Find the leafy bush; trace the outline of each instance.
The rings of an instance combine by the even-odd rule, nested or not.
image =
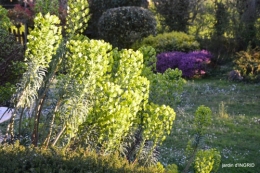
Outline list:
[[[4,83],[9,81],[9,82],[13,83],[17,82],[17,79],[20,78],[23,71],[24,64],[20,61],[23,61],[24,57],[24,53],[23,46],[17,42],[14,36],[8,32],[9,27],[11,26],[11,22],[7,15],[8,15],[8,11],[1,6],[0,7],[0,19],[1,17],[0,24],[0,72],[1,70],[0,77],[0,81],[1,81],[0,85],[3,85]]]
[[[212,123],[212,112],[210,108],[203,105],[202,105],[197,108],[197,109],[195,113],[194,121],[193,122],[194,134],[193,139],[189,140],[186,150],[187,158],[189,158],[183,172],[186,173],[190,170],[189,169],[193,162],[194,162],[194,168],[196,173],[204,172],[209,173],[212,171],[217,172],[218,169],[221,161],[221,156],[219,152],[215,149],[203,150],[205,147],[204,139],[208,129]]]
[[[206,73],[206,65],[209,64],[212,56],[211,56],[210,52],[203,50],[201,51],[194,51],[189,53],[177,52],[168,52],[157,55],[157,71],[161,73],[164,73],[168,68],[172,68],[173,69],[177,68],[181,70],[184,77],[192,78],[196,75],[205,75]]]
[[[218,151],[214,149],[211,149],[207,150],[199,150],[196,154],[195,162],[194,165],[195,173],[199,173],[203,172],[208,173],[213,172],[217,172],[217,171],[219,168],[220,163],[221,159],[221,155],[220,155],[219,151]]]
[[[169,164],[171,165],[167,165],[166,169],[166,173],[178,173],[178,166],[175,164]]]
[[[14,36],[8,32],[9,27],[11,26],[11,22],[9,18],[7,17],[8,11],[3,8],[0,5],[0,19],[1,17],[0,26],[0,66],[1,76],[0,85],[1,85],[7,80],[11,81],[15,80],[16,77],[17,79],[17,71],[15,71],[20,69],[19,68],[15,70],[16,66],[12,64],[18,61],[22,61],[24,57],[23,56],[24,52],[23,47],[22,45],[18,44]]]
[[[65,173],[80,172],[96,172],[119,173],[163,173],[164,169],[157,166],[153,166],[148,168],[137,165],[130,164],[127,160],[120,157],[116,154],[103,156],[104,155],[99,155],[94,152],[87,149],[80,148],[76,150],[68,150],[56,148],[44,149],[31,147],[25,147],[16,142],[14,145],[0,145],[0,160],[1,164],[0,171],[1,173],[20,172],[39,172],[43,173],[52,172],[61,172]]]
[[[245,51],[241,51],[237,53],[236,58],[234,61],[235,65],[235,67],[241,74],[244,79],[249,81],[258,82],[260,81],[260,48],[258,47],[257,47],[253,49],[249,46],[247,50]]]
[[[201,46],[201,48],[205,49],[211,52],[214,56],[212,60],[215,63],[219,65],[226,64],[232,62],[233,59],[231,58],[236,51],[237,53],[238,48],[238,44],[234,38],[227,38],[223,36],[215,36],[213,35],[209,40],[208,38],[198,39],[198,40]]]
[[[187,34],[183,32],[179,32],[173,31],[174,32],[159,34],[156,36],[154,36],[150,35],[149,37],[145,38],[140,42],[135,43],[132,47],[135,49],[137,49],[142,46],[150,46],[154,47],[157,53],[159,53],[171,51],[180,51],[187,52],[200,49],[199,48],[199,43],[196,41],[194,36],[190,35]]]
[[[210,108],[203,105],[202,105],[198,107],[195,113],[194,122],[195,129],[196,133],[200,135],[204,135],[207,131],[207,129],[212,123],[212,112]]]
[[[185,81],[182,77],[182,73],[180,70],[176,69],[167,69],[163,74],[161,73],[154,73],[156,69],[156,53],[153,47],[142,47],[138,50],[143,53],[144,59],[144,67],[142,73],[142,75],[146,77],[150,82],[149,91],[149,101],[161,105],[166,104],[164,105],[168,105],[173,108],[174,108],[179,101],[181,92],[182,92]]]
[[[103,13],[99,20],[98,24],[99,36],[106,41],[110,43],[115,47],[122,48],[129,48],[133,43],[142,38],[155,33],[156,29],[156,21],[151,12],[143,8],[139,7],[120,7],[116,8],[110,9]]]
[[[190,17],[190,2],[187,0],[153,0],[156,10],[163,18],[161,18],[161,23],[168,26],[171,32],[173,30],[176,31],[186,31],[188,26],[188,21]]]
[[[15,85],[12,84],[8,82],[3,85],[0,85],[0,107],[1,105],[8,106],[10,100],[13,93],[14,93],[15,89]]]
[[[97,26],[99,19],[105,11],[109,10],[108,9],[121,7],[130,6],[143,7],[147,8],[147,3],[144,2],[144,0],[130,0],[132,1],[126,0],[115,0],[111,1],[105,0],[88,0],[90,8],[90,12],[91,16],[90,20],[88,24],[88,27],[85,33],[91,36],[91,38],[98,38],[98,26]]]
[[[0,28],[2,28],[6,30],[8,30],[11,25],[11,22],[9,18],[7,17],[8,11],[0,5],[0,20],[1,18],[0,23]]]
[[[1,17],[0,26],[0,69],[1,73],[0,86],[1,86],[0,91],[0,104],[5,104],[5,102],[9,101],[12,94],[13,94],[14,90],[13,91],[14,85],[22,75],[23,72],[25,68],[25,64],[22,62],[24,58],[24,53],[23,46],[17,42],[14,36],[8,32],[8,29],[11,25],[10,19],[7,16],[7,10],[6,10],[0,6],[0,19]]]

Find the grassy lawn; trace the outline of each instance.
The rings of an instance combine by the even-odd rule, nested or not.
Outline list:
[[[188,140],[191,139],[193,131],[192,128],[193,116],[198,106],[203,105],[210,107],[213,113],[213,121],[212,125],[208,130],[205,140],[206,148],[217,148],[221,153],[222,161],[218,172],[223,173],[257,172],[260,168],[260,84],[249,84],[230,82],[225,80],[209,79],[200,79],[202,80],[187,81],[182,96],[182,101],[175,109],[177,115],[171,135],[165,141],[161,149],[161,162],[164,164],[168,164],[177,163],[180,169],[183,169],[186,160],[185,151]],[[235,167],[235,163],[254,163],[254,168],[250,167]],[[233,168],[223,167],[222,169],[222,164],[233,164]]]

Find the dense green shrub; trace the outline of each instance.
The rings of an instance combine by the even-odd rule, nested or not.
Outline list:
[[[241,51],[237,53],[236,58],[234,61],[235,65],[235,67],[241,74],[244,79],[250,81],[259,82],[260,80],[260,48],[258,47],[252,49],[250,45],[246,51]]]
[[[1,17],[0,24],[0,71],[1,75],[0,82],[0,104],[4,104],[8,101],[9,101],[11,96],[14,91],[13,89],[15,84],[21,76],[25,68],[25,64],[22,62],[24,58],[24,51],[23,46],[16,41],[14,36],[8,32],[8,29],[11,25],[10,19],[7,16],[7,10],[6,10],[0,6],[0,19]]]
[[[205,49],[209,51],[214,55],[212,59],[212,63],[213,62],[216,64],[220,65],[232,62],[233,59],[232,58],[233,54],[238,51],[238,44],[234,38],[229,38],[222,36],[213,36],[210,38],[199,38],[198,41],[200,44],[201,48]]]
[[[2,105],[8,106],[10,100],[13,93],[14,93],[15,89],[15,85],[8,82],[3,85],[0,85],[0,107],[1,105],[4,106]]]
[[[14,36],[8,32],[8,29],[11,25],[10,19],[7,16],[7,10],[6,10],[0,6],[0,19],[1,17],[0,26],[0,68],[1,74],[0,85],[3,85],[5,82],[10,81],[10,82],[15,80],[21,73],[19,75],[19,70],[18,63],[16,66],[12,64],[23,60],[23,52],[24,54],[23,46],[17,43]]]
[[[228,28],[227,28],[229,24],[228,14],[229,16],[227,9],[228,8],[224,3],[220,1],[220,2],[215,1],[216,9],[215,15],[216,21],[216,23],[214,25],[215,32],[213,33],[217,36],[223,36],[223,35]]]
[[[7,17],[8,11],[0,5],[0,20],[1,18],[0,23],[0,28],[2,28],[6,30],[8,30],[11,25],[11,22],[9,18]]]
[[[110,43],[115,47],[122,48],[128,48],[136,41],[155,33],[156,29],[156,21],[151,12],[143,8],[139,7],[121,7],[115,8],[110,9],[103,13],[99,20],[98,25],[99,37]]]
[[[68,150],[56,148],[44,149],[31,147],[25,147],[16,142],[14,145],[0,145],[0,163],[1,161],[0,172],[2,173],[21,172],[50,173],[48,172],[77,173],[95,172],[118,173],[163,173],[164,171],[163,167],[153,166],[148,168],[137,165],[129,164],[129,162],[116,154],[103,156],[104,155],[99,155],[94,152],[87,149],[80,148],[76,150]]]
[[[163,74],[161,73],[155,73],[156,71],[156,53],[153,47],[142,47],[138,50],[143,53],[144,59],[144,63],[145,65],[143,69],[142,74],[144,76],[150,81],[149,92],[149,100],[154,103],[161,105],[165,104],[171,106],[173,109],[179,101],[181,92],[183,91],[183,87],[185,83],[185,81],[182,77],[182,71],[177,69],[170,69],[166,70]]]
[[[20,65],[16,63],[23,61],[22,60],[24,59],[24,51],[23,46],[16,41],[14,36],[7,31],[3,29],[0,28],[0,61],[1,79],[0,84],[2,84],[6,82],[7,81],[13,81],[22,75],[19,72],[19,71],[21,67],[19,67],[21,64]],[[15,66],[14,62],[15,63],[17,64]]]
[[[195,173],[199,173],[203,172],[208,173],[212,172],[216,173],[219,168],[221,160],[221,157],[220,152],[215,149],[211,149],[207,150],[199,150],[196,154],[196,156],[194,166]]]
[[[109,9],[114,8],[128,6],[132,6],[143,7],[147,8],[147,1],[141,0],[130,0],[132,1],[126,0],[88,0],[89,6],[90,6],[90,10],[91,18],[88,23],[88,27],[84,34],[86,34],[92,36],[89,38],[98,38],[98,26],[97,28],[98,21],[102,14]]]
[[[171,51],[180,51],[187,52],[200,49],[199,48],[199,44],[196,40],[194,36],[190,35],[187,34],[183,32],[179,32],[173,31],[174,32],[159,34],[156,36],[152,36],[152,35],[146,38],[145,38],[140,42],[135,43],[132,47],[135,49],[137,49],[142,46],[150,46],[154,47],[157,53],[159,53]]]
[[[166,173],[178,173],[178,166],[175,164],[169,164],[171,165],[167,165],[166,169]]]
[[[205,172],[209,173],[212,169],[214,172],[218,170],[221,160],[221,156],[219,152],[215,149],[204,150],[205,146],[205,139],[204,141],[205,136],[208,131],[208,129],[212,123],[212,112],[210,108],[203,105],[202,105],[197,108],[197,109],[195,113],[194,122],[193,120],[194,134],[193,139],[189,140],[188,144],[187,145],[186,152],[188,160],[186,164],[185,168],[183,172],[188,173],[189,170],[193,162],[194,164],[194,168],[196,173]]]

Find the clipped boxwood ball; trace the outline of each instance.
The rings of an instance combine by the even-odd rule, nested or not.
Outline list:
[[[149,36],[147,35],[155,34],[156,28],[156,21],[153,15],[149,10],[139,7],[127,6],[129,7],[122,7],[114,8],[110,9],[103,13],[99,20],[98,25],[98,29],[100,38],[110,43],[114,46],[120,49],[124,48],[128,48],[135,42],[140,39]]]

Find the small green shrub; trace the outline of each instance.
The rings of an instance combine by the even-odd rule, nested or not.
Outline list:
[[[194,165],[195,173],[200,173],[204,172],[205,173],[217,172],[217,171],[219,168],[220,163],[221,159],[221,155],[220,155],[219,151],[218,151],[214,149],[211,149],[207,150],[200,150],[197,152]]]
[[[194,135],[193,139],[189,140],[186,149],[186,154],[189,159],[188,160],[186,164],[185,168],[183,172],[188,173],[189,170],[193,162],[195,162],[195,168],[196,172],[202,172],[206,169],[211,171],[213,168],[213,166],[214,162],[213,157],[209,156],[210,153],[212,156],[211,150],[210,150],[206,152],[202,151],[201,149],[205,147],[204,142],[205,135],[207,132],[208,127],[212,124],[212,112],[210,108],[203,105],[202,105],[197,108],[197,109],[195,113],[194,122],[193,120]],[[220,163],[220,158],[216,158],[217,162],[215,163]],[[214,166],[216,170],[219,167],[215,166]],[[205,171],[209,173],[211,172]]]
[[[0,23],[0,28],[2,28],[6,30],[8,30],[11,25],[11,22],[9,18],[7,17],[8,11],[0,5],[0,20],[1,18]]]
[[[7,105],[8,103],[9,100],[10,102],[11,97],[15,90],[15,85],[12,84],[8,82],[6,83],[2,86],[1,84],[0,87],[0,105]]]
[[[105,40],[113,45],[113,47],[118,47],[119,49],[124,48],[128,48],[136,41],[155,33],[156,29],[156,21],[153,15],[149,10],[140,7],[136,7],[130,6],[132,7],[124,7],[114,8],[110,9],[103,13],[99,20],[98,25],[99,34],[100,38]]]
[[[132,47],[135,49],[137,49],[142,46],[150,46],[154,47],[157,53],[159,53],[171,51],[178,51],[187,52],[200,49],[199,48],[199,44],[196,40],[194,36],[190,35],[187,34],[183,32],[179,32],[173,31],[174,32],[159,34],[156,36],[154,36],[150,35],[149,37],[145,38],[140,42],[135,43]]]
[[[199,107],[198,108],[195,113],[195,117],[194,121],[195,127],[197,132],[202,132],[202,133],[207,130],[205,129],[211,124],[212,120],[211,121],[212,116],[212,112],[210,108],[208,107],[206,107],[203,105]]]
[[[0,145],[0,160],[1,164],[0,171],[1,173],[20,172],[39,172],[43,173],[52,172],[57,172],[70,173],[79,172],[83,173],[88,172],[95,172],[118,173],[164,173],[164,168],[158,166],[144,167],[137,165],[129,164],[127,160],[120,157],[116,154],[112,155],[99,155],[96,153],[87,149],[80,148],[76,150],[68,150],[56,148],[44,149],[30,146],[28,147],[24,147],[17,142],[13,145]]]
[[[248,81],[259,82],[260,80],[260,48],[258,47],[254,48],[254,49],[249,46],[247,50],[245,51],[241,51],[237,53],[236,58],[234,61],[235,65],[235,67],[241,74],[244,79]]]
[[[178,166],[175,164],[171,164],[167,166],[166,169],[166,173],[178,173]]]

